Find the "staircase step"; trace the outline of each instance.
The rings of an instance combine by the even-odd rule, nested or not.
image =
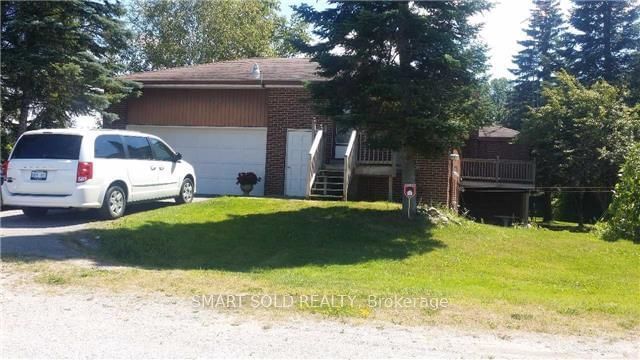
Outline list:
[[[324,173],[328,173],[344,175],[344,171],[342,170],[335,170],[323,168],[317,172],[321,174]]]
[[[314,195],[340,195],[344,192],[343,191],[342,189],[326,189],[326,191],[323,189],[312,189],[311,194]]]
[[[342,182],[334,182],[320,181],[316,181],[315,180],[314,185],[339,185],[341,186],[345,184]]]
[[[315,194],[311,194],[310,197],[312,199],[316,199],[320,200],[324,199],[329,200],[338,200],[342,199],[342,195],[331,195]]]
[[[327,190],[340,191],[344,190],[342,186],[313,186],[312,189],[321,191],[326,189]]]

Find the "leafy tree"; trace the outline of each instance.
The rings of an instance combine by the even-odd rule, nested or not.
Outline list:
[[[589,84],[601,79],[613,84],[621,84],[633,69],[634,58],[640,49],[640,25],[638,21],[640,17],[640,8],[635,0],[627,1],[582,1],[574,0],[574,6],[572,10],[570,23],[578,31],[571,36],[570,46],[574,48],[575,52],[571,66],[572,71],[580,80]]]
[[[491,119],[493,123],[500,124],[508,127],[510,115],[509,106],[509,101],[512,95],[513,87],[510,81],[505,78],[499,78],[493,79],[489,82],[489,96],[491,100]]]
[[[629,108],[624,101],[625,94],[617,88],[603,81],[599,81],[589,87],[584,86],[563,70],[558,74],[557,85],[548,85],[543,89],[544,105],[531,111],[530,119],[523,129],[523,135],[528,144],[532,145],[536,155],[538,184],[542,186],[569,186],[578,189],[585,187],[610,187],[615,184],[617,172],[624,159],[630,145],[637,141],[640,131],[640,114],[637,109]],[[582,205],[578,205],[579,224],[584,224]],[[577,199],[581,201],[583,193]]]
[[[135,71],[208,63],[214,61],[253,57],[276,56],[290,56],[295,54],[292,42],[297,40],[308,41],[309,37],[306,24],[295,18],[290,21],[278,14],[279,4],[278,0],[249,0],[243,1],[227,0],[211,1],[189,0],[180,1],[166,0],[134,0],[131,7],[130,20],[136,36],[135,46],[129,56],[130,70]]]
[[[517,68],[510,70],[517,77],[514,81],[514,91],[510,106],[512,110],[512,114],[508,121],[507,126],[517,129],[521,128],[523,119],[527,114],[529,107],[536,107],[541,105],[541,90],[543,82],[552,80],[553,74],[563,68],[563,38],[566,27],[563,20],[558,0],[535,0],[528,27],[525,31],[527,39],[517,42],[524,48],[512,58]]]
[[[441,155],[453,146],[461,144],[465,136],[482,121],[487,120],[483,110],[487,104],[479,104],[482,76],[486,69],[484,47],[475,41],[480,27],[470,22],[470,17],[488,8],[485,1],[463,2],[345,2],[333,2],[326,10],[318,11],[307,5],[297,6],[297,13],[306,21],[314,26],[314,33],[321,40],[314,44],[300,44],[300,49],[320,64],[320,74],[329,80],[309,85],[319,112],[331,117],[342,126],[366,131],[368,140],[374,145],[402,151],[402,178],[405,183],[415,183],[415,161],[417,153],[432,156]]]
[[[636,242],[640,242],[640,142],[631,148],[621,169],[620,179],[615,188],[614,199],[609,208],[609,218],[603,227],[605,238],[615,239],[620,238],[632,239]]]
[[[4,141],[10,142],[27,129],[46,127],[64,127],[70,125],[71,116],[86,114],[94,110],[103,111],[111,102],[117,102],[134,88],[134,84],[116,79],[115,75],[121,70],[116,60],[127,46],[128,34],[120,18],[125,12],[118,2],[101,2],[73,0],[61,2],[33,2],[5,1],[1,2],[2,59],[1,63],[2,95],[2,113],[1,117]]]

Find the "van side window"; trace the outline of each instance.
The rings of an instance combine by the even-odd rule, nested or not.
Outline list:
[[[174,161],[174,153],[162,142],[157,139],[153,138],[149,138],[149,142],[150,142],[154,157],[155,160],[164,161]]]
[[[95,158],[120,159],[126,158],[124,148],[121,137],[118,135],[101,135],[96,138],[95,142],[95,146],[94,153]]]
[[[129,159],[151,160],[153,158],[151,148],[148,142],[146,137],[134,136],[124,136],[125,142],[129,155]]]

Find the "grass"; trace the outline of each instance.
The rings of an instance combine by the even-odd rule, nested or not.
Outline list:
[[[506,228],[469,222],[443,227],[428,227],[423,222],[402,220],[397,204],[324,202],[226,197],[184,206],[173,206],[128,216],[94,231],[104,244],[98,258],[127,266],[113,271],[73,268],[50,264],[40,268],[39,282],[55,285],[99,286],[119,290],[140,288],[185,296],[204,294],[348,294],[358,299],[354,306],[297,307],[303,310],[331,315],[386,319],[403,323],[460,324],[552,331],[582,332],[587,330],[636,331],[640,322],[640,246],[625,241],[606,242],[589,233],[542,229]],[[444,298],[449,302],[446,308],[379,309],[369,307],[366,301],[371,294],[379,297]]]

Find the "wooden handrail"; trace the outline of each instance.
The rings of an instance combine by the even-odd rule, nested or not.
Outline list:
[[[505,160],[498,157],[494,159],[462,158],[462,176],[463,180],[475,180],[499,183],[529,183],[533,184],[535,181],[535,164],[533,161],[515,160]]]
[[[362,165],[393,165],[393,153],[391,150],[370,148],[368,145],[366,137],[362,133],[358,137],[358,141],[359,149],[357,153],[358,163]]]
[[[308,170],[306,193],[306,197],[309,197],[311,194],[311,190],[317,174],[321,169],[324,161],[324,145],[323,130],[317,130],[314,140],[311,147],[309,151]]]
[[[345,152],[344,159],[343,194],[343,200],[347,201],[348,199],[349,185],[350,187],[351,180],[358,162],[358,152],[359,142],[357,141],[358,135],[356,130],[352,130],[351,134],[347,148]]]

